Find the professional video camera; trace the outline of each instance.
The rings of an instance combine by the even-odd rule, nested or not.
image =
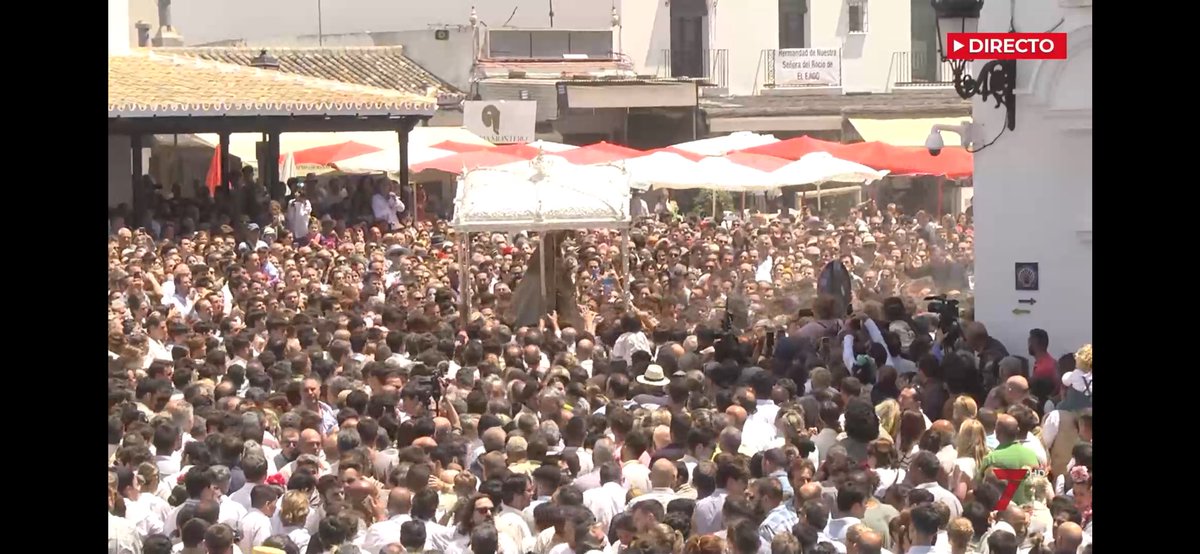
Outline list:
[[[412,373],[411,382],[421,394],[421,400],[428,403],[431,400],[435,403],[440,401],[442,394],[442,384],[436,376],[431,374],[423,367],[419,370]]]
[[[739,297],[732,295],[726,299],[724,314],[722,318],[721,331],[714,345],[715,350],[714,359],[719,362],[731,359],[741,363],[745,362],[745,356],[738,338],[738,334],[744,326],[746,317],[746,308],[744,300]]]
[[[943,332],[945,344],[951,344],[958,338],[961,329],[959,319],[959,301],[955,299],[949,299],[944,295],[925,296],[924,300],[929,301],[927,308],[929,312],[938,314],[938,329]]]

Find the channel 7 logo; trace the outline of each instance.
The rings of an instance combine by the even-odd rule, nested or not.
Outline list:
[[[1006,509],[1018,488],[1022,485],[1027,476],[1045,476],[1046,473],[1044,469],[1036,468],[1009,469],[997,468],[992,471],[998,478],[1006,482],[1006,486],[994,508],[995,511],[1002,511]]]

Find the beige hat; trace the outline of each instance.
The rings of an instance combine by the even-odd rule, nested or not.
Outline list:
[[[666,378],[664,370],[659,364],[650,364],[644,374],[637,377],[636,381],[643,384],[651,386],[666,386],[670,381]]]

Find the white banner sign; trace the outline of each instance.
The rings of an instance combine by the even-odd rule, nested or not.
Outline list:
[[[781,49],[776,52],[774,65],[775,87],[799,86],[821,86],[836,87],[841,85],[841,54],[839,49],[801,48],[803,49]]]
[[[468,101],[464,102],[464,125],[468,130],[489,141],[497,144],[510,143],[526,143],[535,141],[536,101]]]

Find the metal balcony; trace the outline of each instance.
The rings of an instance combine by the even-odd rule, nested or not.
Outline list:
[[[941,62],[936,55],[915,55],[910,51],[893,52],[890,70],[890,83],[897,88],[930,88],[953,87],[953,76],[949,62]]]
[[[662,78],[687,78],[703,80],[703,84],[720,88],[728,88],[728,49],[723,49],[663,49],[658,72],[658,76]]]

